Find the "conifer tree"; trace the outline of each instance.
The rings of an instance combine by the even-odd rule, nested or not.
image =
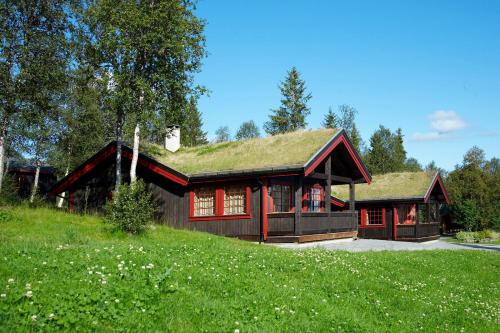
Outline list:
[[[305,81],[300,78],[300,74],[294,66],[287,74],[285,81],[281,82],[279,87],[282,94],[281,105],[276,109],[272,110],[269,121],[264,124],[264,128],[267,133],[272,135],[294,131],[305,128],[307,125],[306,118],[310,113],[310,109],[307,103],[312,97],[311,93],[307,93],[306,90]]]
[[[184,123],[181,127],[181,143],[186,146],[194,146],[206,144],[208,143],[206,136],[207,133],[202,130],[203,123],[202,118],[201,112],[197,109],[197,102],[195,97],[191,96],[186,110]]]
[[[355,123],[353,123],[350,135],[350,139],[353,145],[358,152],[362,152],[361,151],[363,145],[363,142],[360,134],[356,127]]]
[[[326,114],[322,123],[322,126],[325,128],[333,128],[331,129],[339,128],[339,121],[338,117],[333,111],[331,107],[330,106],[327,114]]]

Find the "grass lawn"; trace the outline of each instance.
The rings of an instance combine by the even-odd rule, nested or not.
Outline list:
[[[0,331],[78,330],[115,331],[153,331],[262,332],[391,331],[396,332],[435,331],[498,332],[500,315],[500,254],[480,251],[438,251],[351,253],[320,250],[292,251],[199,233],[183,231],[157,226],[138,238],[110,232],[97,217],[84,217],[46,209],[0,209]]]

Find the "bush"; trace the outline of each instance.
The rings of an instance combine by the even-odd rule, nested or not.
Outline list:
[[[14,178],[9,174],[5,174],[2,184],[2,189],[0,192],[0,206],[4,205],[8,206],[13,205],[19,203],[20,200],[17,194],[17,190]]]
[[[113,192],[113,198],[108,204],[106,208],[106,214],[105,221],[115,226],[119,229],[126,232],[134,234],[142,232],[146,226],[152,219],[154,211],[153,203],[151,194],[146,191],[144,183],[139,179],[135,184],[120,186],[118,191]]]
[[[484,230],[482,231],[474,232],[470,232],[462,231],[456,234],[456,239],[461,242],[466,243],[477,243],[487,241],[492,241],[496,240],[500,238],[500,234],[492,230]]]
[[[477,231],[482,229],[481,220],[481,212],[477,205],[475,201],[471,200],[464,200],[463,202],[457,203],[453,205],[453,214],[456,219],[456,223],[463,226],[466,231]]]

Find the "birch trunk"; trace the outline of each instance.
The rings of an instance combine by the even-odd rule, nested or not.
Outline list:
[[[137,179],[136,170],[138,159],[139,148],[140,134],[140,127],[139,123],[136,123],[134,133],[133,152],[130,170],[130,183],[133,184],[135,183]]]
[[[30,199],[30,203],[33,203],[35,199],[38,189],[39,178],[40,172],[40,167],[41,161],[37,154],[36,159],[36,168],[35,177],[33,185]]]
[[[62,195],[58,198],[57,206],[58,208],[62,208],[63,203],[64,203],[66,192],[64,192],[60,194]],[[67,166],[65,172],[64,176],[66,177],[69,173],[69,166]]]
[[[4,168],[5,150],[5,146],[7,130],[7,122],[5,114],[2,123],[2,127],[0,130],[0,191],[1,193],[4,175]]]
[[[119,115],[119,118],[117,122],[117,145],[116,158],[115,187],[115,191],[118,191],[122,181],[121,165],[122,157],[122,150],[123,122],[122,115]]]

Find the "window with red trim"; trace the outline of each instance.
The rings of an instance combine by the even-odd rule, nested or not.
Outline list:
[[[246,187],[239,185],[235,185],[233,186],[229,186],[225,187],[224,192],[224,215],[238,215],[245,214],[247,206],[246,202]]]
[[[400,205],[396,207],[397,215],[397,219],[396,221],[398,225],[410,225],[415,224],[416,220],[416,206],[417,205],[414,204],[410,205]]]
[[[366,211],[366,225],[383,225],[384,223],[384,209],[382,208],[368,208]]]
[[[271,207],[271,212],[287,212],[291,211],[293,207],[292,202],[292,186],[284,184],[273,184],[270,188],[270,195],[272,204]]]
[[[324,187],[318,184],[313,185],[307,185],[303,188],[305,189],[303,200],[303,211],[308,212],[324,212],[325,208]]]
[[[193,216],[197,217],[210,216],[215,216],[216,198],[216,189],[211,187],[205,187],[199,188],[194,190],[193,203]]]

